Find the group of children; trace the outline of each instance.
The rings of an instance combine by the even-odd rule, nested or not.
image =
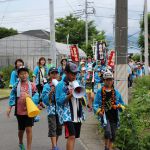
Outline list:
[[[100,120],[105,130],[105,150],[112,150],[112,143],[115,139],[115,135],[117,127],[119,123],[118,111],[122,109],[124,104],[121,97],[120,93],[113,87],[113,75],[110,68],[105,66],[104,61],[93,62],[90,56],[87,60],[82,59],[79,65],[64,57],[62,58],[61,62],[61,66],[57,68],[52,65],[49,69],[46,64],[46,60],[44,57],[40,57],[38,64],[33,71],[33,82],[29,82],[29,72],[28,68],[24,66],[24,62],[20,59],[16,60],[15,65],[15,69],[12,73],[10,82],[10,86],[12,89],[10,96],[9,103],[9,107],[7,111],[8,118],[13,106],[15,106],[15,114],[18,121],[18,128],[19,146],[20,150],[25,150],[25,147],[23,143],[23,139],[24,131],[26,131],[27,137],[27,150],[31,150],[32,136],[32,127],[35,121],[35,118],[28,117],[27,112],[26,101],[26,97],[31,97],[34,103],[41,109],[45,107],[47,108],[48,130],[48,137],[50,137],[51,141],[52,150],[59,150],[57,143],[59,138],[62,134],[62,129],[64,125],[65,131],[65,137],[67,140],[66,146],[66,150],[74,150],[75,143],[75,139],[80,137],[81,126],[83,121],[85,120],[85,108],[87,107],[91,113],[92,109]],[[74,96],[74,88],[70,85],[75,81],[86,90],[83,97],[78,98]],[[58,82],[57,84],[54,84],[54,80]]]
[[[130,60],[128,64],[128,86],[129,88],[132,87],[133,80],[136,78],[139,78],[145,75],[145,67],[144,63],[138,62],[136,62],[132,60]],[[150,72],[149,73],[150,75]]]

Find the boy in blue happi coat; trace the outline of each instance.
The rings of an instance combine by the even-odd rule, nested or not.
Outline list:
[[[81,106],[85,105],[84,101],[83,99],[75,98],[73,95],[73,89],[71,89],[69,88],[71,83],[75,81],[76,79],[77,71],[78,73],[77,65],[71,62],[67,63],[65,71],[66,77],[61,81],[59,83],[56,87],[56,98],[57,104],[61,107],[63,111],[57,113],[62,117],[61,122],[62,123],[64,124],[65,128],[65,136],[67,139],[66,150],[74,150],[75,140],[75,138],[79,138],[80,136],[81,125],[83,120],[84,120],[84,116],[83,107]]]
[[[96,94],[98,89],[102,87],[103,85],[102,73],[100,68],[99,67],[96,71],[95,69],[94,80],[95,80],[94,84],[95,82],[94,87],[94,93]]]
[[[58,72],[57,68],[53,67],[51,68],[50,69],[48,75],[49,73],[49,83],[45,84],[42,92],[42,99],[44,103],[47,107],[48,119],[48,125],[49,129],[48,136],[49,137],[51,138],[52,148],[52,150],[58,150],[57,144],[58,140],[58,137],[62,135],[62,126],[59,121],[58,114],[58,108],[56,104],[55,95],[55,86],[57,86],[53,84],[54,79],[57,83],[57,80],[56,80],[58,77]]]
[[[85,88],[86,78],[86,68],[84,67],[82,67],[80,73],[78,74],[77,79],[81,86]]]
[[[119,118],[119,110],[124,109],[124,103],[122,99],[121,95],[113,86],[113,77],[112,73],[108,72],[107,72],[103,74],[104,82],[104,86],[97,91],[93,105],[94,111],[97,116],[98,114],[99,119],[101,119],[102,126],[104,127],[105,146],[105,149],[103,150],[112,150],[112,144],[115,140],[116,132],[117,126],[118,128]]]

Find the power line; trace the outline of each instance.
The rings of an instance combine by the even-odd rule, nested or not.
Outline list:
[[[7,19],[4,20],[4,22],[11,22],[12,20],[12,23],[14,19],[17,19],[17,21],[20,21],[18,19],[23,20],[26,19],[34,19],[35,17],[40,18],[45,17],[49,17],[49,14],[48,13],[44,13],[42,14],[35,15],[25,16],[21,16],[12,18],[12,17],[9,18],[8,16]],[[64,12],[66,11],[61,11]],[[58,16],[60,15],[55,15]]]
[[[69,2],[68,0],[65,0],[69,7],[74,11],[75,11],[75,10]]]
[[[7,10],[9,6],[9,0],[7,4],[7,5],[4,11],[4,13],[1,20],[0,25],[1,26],[5,17]]]
[[[108,18],[112,19],[116,17],[112,16],[107,16],[95,15],[95,17],[104,18]],[[140,21],[140,19],[136,18],[128,18],[129,20],[133,20]]]
[[[15,0],[0,0],[0,3],[10,2],[13,1],[17,1]]]
[[[99,6],[95,5],[94,7],[99,8],[103,8],[101,9],[105,8],[103,9],[115,10],[114,8],[103,6]],[[130,9],[127,11],[132,12],[138,12],[142,13],[142,11],[132,10]]]
[[[138,31],[133,34],[129,36],[128,35],[128,39],[135,35],[140,33],[140,31]]]

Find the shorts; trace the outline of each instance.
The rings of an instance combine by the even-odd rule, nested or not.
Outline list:
[[[34,126],[34,118],[31,118],[26,115],[17,115],[16,118],[17,116],[18,126],[18,130],[23,130],[24,132],[25,128]]]
[[[112,141],[113,143],[115,140],[117,127],[117,123],[111,122],[110,123],[107,119],[107,124],[105,128],[103,129],[105,130],[104,135],[105,139],[108,139]]]
[[[81,122],[76,123],[72,122],[66,122],[64,123],[65,129],[65,138],[68,138],[70,136],[75,136],[75,138],[79,138],[80,136],[81,126]]]
[[[62,134],[62,125],[60,125],[58,115],[49,115],[48,118],[48,126],[49,130],[48,133],[48,137],[52,137],[61,136]]]

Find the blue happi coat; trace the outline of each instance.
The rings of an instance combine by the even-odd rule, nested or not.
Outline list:
[[[50,98],[50,95],[51,87],[50,83],[48,83],[44,85],[42,93],[42,100],[47,107],[47,111],[48,115],[56,115],[58,111],[58,107],[56,105],[55,97],[55,93],[51,95],[53,96]]]
[[[95,72],[94,77],[94,82],[95,80],[94,85],[94,93],[98,93],[97,92],[99,88],[99,86],[102,87],[103,86],[103,82],[101,77],[99,76],[99,72]]]
[[[58,72],[60,76],[63,76],[65,74],[65,70],[61,67],[63,66],[59,66],[58,68]]]
[[[65,122],[72,121],[71,113],[71,109],[69,103],[69,101],[67,99],[68,86],[65,80],[67,79],[65,78],[64,80],[60,81],[56,87],[56,100],[57,104],[59,107],[59,109],[58,114],[60,123],[63,124]],[[81,113],[80,121],[85,120],[84,112],[82,108]]]
[[[93,105],[94,112],[97,116],[98,114],[98,119],[101,120],[101,117],[99,116],[99,112],[102,106],[102,88],[100,88],[97,92],[97,93],[94,100]],[[115,89],[116,104],[117,106],[119,104],[124,105],[124,103],[121,95],[118,90]],[[118,112],[119,115],[119,111],[122,109],[119,109]]]
[[[13,71],[12,71],[10,79],[10,82],[9,87],[12,88],[18,80],[18,78],[17,71],[15,70]]]
[[[33,75],[36,79],[36,85],[40,84],[39,83],[39,79],[40,71],[40,67],[38,66],[36,66],[33,72]],[[48,68],[45,66],[44,65],[45,70],[45,74],[43,76],[45,79],[47,77],[49,69],[48,71]]]
[[[18,80],[13,87],[10,94],[9,101],[9,106],[16,106],[17,98],[17,94],[18,90],[17,92],[17,87],[20,81]],[[31,93],[32,99],[35,104],[38,105],[39,101],[39,94],[37,92],[35,93],[32,92],[31,86],[31,82],[29,81],[28,80],[29,88],[29,93]]]
[[[77,80],[79,84],[85,88],[86,78],[86,74],[85,74],[82,76],[80,72],[77,77]]]

